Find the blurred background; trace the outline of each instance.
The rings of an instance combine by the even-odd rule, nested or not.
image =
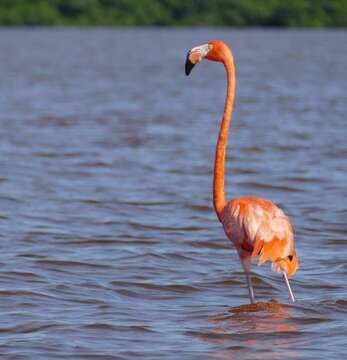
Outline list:
[[[347,25],[347,0],[295,0],[291,1],[275,0],[216,0],[212,1],[206,0],[0,0],[0,25],[22,25],[37,26],[41,25],[106,26],[237,26],[245,27],[250,26],[311,27],[343,27]]]
[[[78,0],[0,0],[0,300],[0,359],[53,359],[346,359],[347,306],[346,287],[347,263],[347,177],[346,146],[347,80],[347,1],[270,1]],[[187,50],[213,39],[225,40],[231,46],[235,58],[237,82],[236,97],[227,156],[226,187],[228,198],[253,195],[268,198],[283,208],[293,223],[301,269],[291,281],[298,302],[290,305],[283,279],[267,265],[252,268],[257,300],[266,304],[253,311],[245,305],[249,303],[245,277],[233,246],[225,236],[212,207],[212,173],[215,144],[225,96],[225,70],[220,64],[206,61],[195,67],[188,79],[183,72]]]

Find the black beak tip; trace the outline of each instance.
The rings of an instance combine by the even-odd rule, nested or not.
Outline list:
[[[192,63],[189,59],[189,51],[187,54],[185,65],[185,73],[188,77],[190,73],[192,69],[192,68],[196,65]]]

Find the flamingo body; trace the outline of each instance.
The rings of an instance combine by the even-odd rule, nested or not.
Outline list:
[[[284,270],[290,277],[294,274],[298,266],[294,243],[293,231],[289,219],[280,208],[270,201],[260,198],[249,197],[245,198],[236,198],[227,203],[222,211],[221,220],[225,233],[235,246],[239,255],[245,271],[250,271],[250,259],[259,256],[258,266],[268,261],[272,261],[274,270]]]

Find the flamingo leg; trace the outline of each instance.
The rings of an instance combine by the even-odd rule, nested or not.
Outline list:
[[[283,271],[283,275],[284,279],[289,295],[290,298],[293,303],[295,302],[295,298],[290,285],[287,275],[285,271]]]
[[[251,304],[253,304],[255,303],[255,299],[254,292],[251,279],[250,272],[245,272],[247,280],[249,295]]]

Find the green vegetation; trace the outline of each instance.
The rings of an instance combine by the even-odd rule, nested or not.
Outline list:
[[[303,27],[347,27],[347,0],[198,0],[0,0],[0,25],[9,26],[67,25],[72,26],[181,26],[185,25],[240,26],[279,26],[290,27],[294,26]]]

